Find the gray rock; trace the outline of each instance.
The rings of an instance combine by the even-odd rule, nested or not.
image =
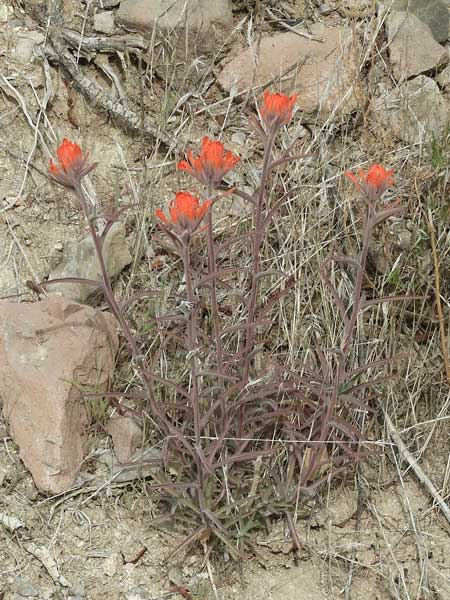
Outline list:
[[[150,597],[150,593],[149,592],[144,586],[140,585],[138,585],[130,590],[130,591],[126,593],[125,598],[127,600],[146,600]]]
[[[404,83],[383,97],[378,99],[375,104],[374,109],[391,133],[396,137],[409,143],[419,143],[442,135],[446,127],[450,117],[449,107],[438,86],[435,81],[421,74],[412,80]]]
[[[81,389],[105,391],[112,376],[118,344],[115,321],[112,316],[92,308],[71,302],[62,297],[51,297],[43,301],[32,303],[2,302],[0,326],[0,401],[3,405],[3,414],[9,426],[11,437],[20,448],[20,457],[33,476],[34,482],[40,490],[56,494],[66,491],[72,486],[84,457],[85,445],[85,428],[89,420],[81,395]]]
[[[120,0],[97,0],[97,2],[98,6],[102,9],[107,9],[115,7],[119,5],[120,4]]]
[[[69,599],[75,600],[80,599],[86,597],[86,593],[85,584],[80,580],[72,580],[69,592],[70,594]]]
[[[371,15],[375,12],[376,8],[372,0],[341,0],[340,7],[344,12],[345,16],[356,18],[363,18],[367,16]]]
[[[75,277],[91,279],[101,281],[101,273],[92,239],[88,236],[78,243],[72,244],[66,251],[62,261],[50,274],[49,279]],[[125,236],[125,226],[120,222],[116,222],[112,226],[106,237],[103,248],[106,267],[111,278],[117,276],[132,260],[127,240]],[[48,286],[47,290],[49,294],[63,295],[67,298],[76,302],[87,303],[91,297],[98,293],[100,289],[80,283],[61,283]]]
[[[116,552],[113,552],[104,560],[102,568],[103,569],[103,573],[109,577],[113,577],[117,572],[123,563],[122,558],[120,554]]]
[[[34,50],[37,46],[43,42],[45,38],[41,32],[37,31],[27,31],[16,34],[15,39],[15,46],[12,53],[12,57],[15,62],[26,65],[32,61]]]
[[[26,28],[26,24],[24,19],[13,18],[7,21],[8,28],[14,29],[15,28]]]
[[[450,86],[450,64],[449,64],[440,72],[436,79],[439,85],[445,88],[449,88]]]
[[[14,8],[10,5],[0,0],[0,23],[5,23],[9,20],[8,19],[13,17],[14,15]]]
[[[27,578],[23,577],[17,576],[14,581],[14,585],[16,593],[23,597],[37,597],[39,594],[39,592],[32,584]]]
[[[449,34],[449,26],[450,22],[448,1],[444,0],[393,0],[391,9],[394,11],[403,11],[411,13],[418,17],[421,21],[428,25],[435,39],[439,42],[446,42]],[[385,3],[389,6],[389,1]]]
[[[323,3],[319,6],[318,11],[319,9],[319,14],[325,16],[333,12],[334,9],[328,4],[327,3]]]
[[[155,30],[159,39],[166,39],[169,34],[180,58],[190,55],[196,56],[214,51],[224,42],[233,25],[232,0],[226,0],[164,0],[122,0],[116,18],[116,22],[130,28],[146,32],[151,36]]]
[[[435,40],[428,25],[419,20],[414,14],[403,12],[391,12],[386,19],[387,34],[389,47],[390,60],[395,78],[400,81],[437,68],[449,62],[449,52]]]
[[[215,50],[225,40],[227,33],[233,28],[232,9],[232,0],[171,0],[122,0],[116,18],[116,23],[151,34],[156,30],[164,38],[173,32],[177,40],[175,45],[181,54],[199,54]]]
[[[354,87],[358,80],[358,67],[355,49],[356,42],[350,29],[342,26],[330,27],[320,23],[312,24],[309,31],[315,39],[310,39],[290,32],[262,38],[259,48],[257,65],[255,66],[255,48],[245,50],[237,49],[234,58],[225,66],[218,79],[218,84],[229,94],[245,91],[250,86],[264,85],[275,79],[273,87],[287,93],[295,92],[299,94],[298,105],[307,113],[318,113],[320,120],[326,120],[330,114],[345,115],[357,109],[359,104],[354,92]],[[288,78],[287,83],[279,83],[277,78],[298,63],[298,72],[296,77]]]
[[[99,32],[107,34],[111,34],[114,30],[115,24],[114,17],[114,13],[111,11],[105,11],[101,12],[94,13],[94,29]]]
[[[402,250],[406,251],[411,249],[412,245],[413,236],[412,232],[406,229],[402,229],[397,232],[397,244],[401,250]]]

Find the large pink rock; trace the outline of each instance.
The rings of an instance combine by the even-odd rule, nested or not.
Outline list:
[[[449,62],[449,55],[448,50],[439,44],[435,39],[429,26],[412,13],[392,11],[387,17],[386,24],[390,60],[394,76],[399,82],[420,74],[431,71]]]
[[[228,93],[233,94],[243,92],[250,88],[270,84],[270,90],[299,94],[298,106],[307,113],[315,113],[321,120],[325,120],[331,115],[340,116],[345,115],[357,109],[359,104],[356,92],[359,77],[357,43],[351,30],[343,26],[329,27],[320,23],[315,23],[305,33],[306,37],[290,32],[263,37],[260,44],[247,49],[236,49],[234,58],[226,64],[218,79],[219,85]]]
[[[12,438],[19,447],[21,458],[31,473],[37,487],[41,490],[53,493],[63,492],[72,486],[84,457],[84,432],[88,421],[88,417],[80,391],[81,387],[97,391],[105,391],[112,375],[118,344],[113,317],[93,308],[74,303],[62,297],[51,297],[43,301],[34,303],[0,303],[0,398]]]

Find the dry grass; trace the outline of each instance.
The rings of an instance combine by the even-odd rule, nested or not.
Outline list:
[[[382,127],[369,106],[380,77],[390,86],[385,50],[380,42],[381,20],[363,20],[356,28],[361,39],[361,69],[368,83],[361,91],[359,126],[308,123],[308,132],[298,123],[282,135],[284,148],[298,135],[295,148],[312,155],[275,175],[271,183],[274,196],[297,187],[278,214],[263,251],[263,270],[297,275],[297,286],[277,304],[270,317],[280,326],[272,328],[263,361],[277,360],[297,372],[316,347],[331,348],[336,345],[342,326],[328,289],[317,274],[331,252],[353,255],[357,250],[362,215],[358,200],[341,177],[344,171],[379,161],[396,170],[397,187],[395,193],[409,209],[402,218],[384,225],[372,252],[373,264],[367,284],[376,296],[392,294],[423,294],[427,299],[395,305],[382,305],[367,310],[358,325],[357,348],[353,354],[354,366],[403,354],[407,357],[394,365],[395,379],[382,386],[374,418],[356,411],[354,418],[367,436],[366,448],[379,451],[356,473],[353,487],[350,474],[329,484],[315,500],[316,510],[303,522],[304,498],[300,497],[294,512],[304,555],[320,567],[327,594],[342,593],[345,598],[449,598],[450,572],[446,563],[448,527],[425,490],[417,484],[411,468],[385,424],[384,413],[417,463],[433,483],[445,503],[449,493],[448,427],[449,387],[443,365],[442,345],[448,325],[450,289],[448,282],[448,167],[448,139],[409,145],[396,143]],[[131,268],[115,286],[124,296],[143,289],[163,289],[168,294],[160,303],[149,303],[130,314],[147,341],[146,350],[151,356],[161,342],[157,334],[149,341],[149,319],[169,309],[169,297],[179,291],[179,264],[173,255],[153,240],[153,208],[163,205],[185,179],[173,174],[174,156],[159,152],[139,139],[133,142],[109,125],[109,132],[118,158],[113,168],[102,166],[98,180],[100,190],[109,200],[112,194],[107,181],[113,172],[115,201],[139,200],[141,207],[128,222],[133,235],[135,259]],[[170,131],[178,156],[204,133],[218,136],[243,157],[236,179],[243,188],[253,188],[260,149],[254,136],[235,136],[246,127],[239,98],[226,98],[212,85],[215,64],[174,64],[170,57],[158,71],[164,83],[154,84],[155,60],[153,55],[142,64],[132,63],[126,91],[139,112],[160,115],[159,126]],[[14,142],[15,133],[5,131],[2,146],[2,161],[22,174],[17,190],[2,208],[4,269],[13,261],[15,285],[10,284],[4,295],[29,293],[22,282],[29,278],[38,279],[45,268],[22,242],[9,221],[18,200],[34,195],[42,200],[46,183],[37,169],[45,170],[48,148],[56,142],[53,130],[66,131],[68,127],[45,102],[48,87],[38,103],[26,77],[20,76],[3,86],[1,118],[24,133],[23,147]],[[4,495],[13,512],[29,520],[46,522],[48,515],[35,497],[30,500],[20,481],[8,480]],[[58,505],[59,524],[40,525],[38,538],[51,545],[58,539],[68,543],[63,531],[67,510],[82,519],[83,509],[74,497]],[[227,198],[222,205],[217,225],[218,236],[246,231],[249,225],[246,213],[237,214]],[[269,537],[257,536],[254,547],[279,564],[275,542],[287,544],[280,525]],[[353,272],[335,266],[330,276],[343,297],[351,297]],[[169,347],[161,353],[158,366],[163,377],[179,376],[179,366]],[[144,481],[116,498],[116,505],[141,506],[141,493],[148,495]],[[259,37],[247,15],[241,13],[233,36]],[[264,297],[282,290],[286,278],[275,276],[264,280]],[[11,441],[4,435],[4,460],[22,474]],[[26,573],[26,557],[7,534],[7,547]],[[229,259],[248,269],[249,251],[242,245]],[[124,390],[136,384],[124,364],[116,383]],[[442,315],[436,315],[435,300],[435,273],[440,272]],[[95,497],[109,512],[115,505],[101,489]],[[411,243],[402,249],[398,245],[400,231],[409,231]],[[98,120],[82,132],[88,147]],[[437,238],[432,248],[427,222],[433,222]],[[232,313],[224,326],[238,325],[241,315]],[[217,578],[222,567],[207,565],[212,578]],[[280,446],[278,462],[285,465],[285,448]],[[363,588],[366,578],[379,597]],[[247,93],[250,103],[260,90],[254,88]],[[123,527],[124,517],[116,514],[112,519]],[[5,576],[17,568],[9,565],[0,573]],[[264,485],[264,472],[258,474],[258,486]],[[33,109],[43,106],[36,119]],[[150,418],[149,433],[154,435]]]

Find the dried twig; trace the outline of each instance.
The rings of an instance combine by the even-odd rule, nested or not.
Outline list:
[[[74,30],[62,27],[61,30],[61,35],[67,44],[73,49],[80,48],[82,52],[87,54],[101,52],[127,52],[131,53],[143,50],[147,48],[148,44],[142,36],[138,34],[130,34],[118,36],[87,36],[81,37],[80,33]]]
[[[441,510],[450,525],[450,509],[438,491],[412,455],[406,447],[387,412],[384,409],[385,422],[390,436],[392,440],[397,446],[399,451],[402,456],[409,464],[416,475],[419,481],[427,490]]]
[[[291,26],[287,23],[281,19],[278,19],[274,13],[270,9],[266,7],[265,10],[269,16],[273,19],[283,28],[289,31],[307,39],[320,42],[324,41],[322,38],[314,36],[303,31],[301,31]]]
[[[105,111],[121,125],[132,132],[137,133],[149,139],[153,142],[158,141],[169,149],[173,149],[174,141],[170,135],[162,130],[147,116],[142,121],[141,116],[124,106],[119,100],[112,99],[101,86],[84,75],[75,59],[69,51],[59,30],[56,26],[49,29],[48,34],[58,62],[65,72],[74,88],[82,94],[93,108]]]
[[[442,307],[440,289],[440,276],[439,263],[436,246],[436,237],[431,210],[428,208],[428,226],[430,234],[430,238],[433,257],[435,280],[435,294],[436,308],[438,317],[442,352],[445,371],[448,385],[450,383],[450,362],[448,352],[447,339],[445,330],[444,317]]]

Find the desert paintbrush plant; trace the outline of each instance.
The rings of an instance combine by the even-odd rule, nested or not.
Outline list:
[[[158,436],[162,449],[160,469],[153,474],[161,499],[170,502],[169,516],[182,522],[190,532],[175,553],[200,540],[212,548],[217,541],[232,557],[240,555],[249,540],[248,533],[270,517],[280,515],[286,517],[295,547],[299,545],[292,514],[301,494],[360,458],[359,445],[364,439],[353,418],[354,410],[369,411],[372,385],[378,380],[357,382],[368,369],[383,366],[385,361],[349,368],[349,356],[359,315],[371,305],[400,298],[366,299],[362,287],[369,245],[375,227],[402,210],[397,204],[382,205],[381,197],[393,183],[392,173],[377,164],[358,176],[348,174],[368,208],[360,253],[357,258],[335,258],[353,266],[356,276],[352,299],[342,299],[323,268],[323,275],[342,320],[342,342],[330,351],[335,357],[335,367],[330,366],[322,349],[314,347],[318,368],[299,366],[297,371],[263,359],[270,327],[274,327],[273,308],[296,285],[296,273],[289,274],[282,290],[266,297],[262,291],[264,279],[275,274],[261,269],[261,253],[278,211],[295,190],[273,199],[269,182],[275,169],[300,157],[277,150],[277,135],[291,121],[297,96],[266,92],[258,115],[252,115],[249,122],[264,147],[259,184],[251,195],[223,183],[223,178],[235,168],[240,159],[219,141],[204,137],[198,156],[191,149],[178,166],[203,186],[203,194],[178,192],[166,211],[156,211],[158,226],[182,262],[185,294],[177,294],[171,313],[154,316],[154,332],[160,341],[159,349],[149,352],[150,341],[137,340],[127,322],[127,309],[133,301],[157,295],[162,291],[144,291],[127,300],[119,301],[113,292],[102,254],[103,242],[112,223],[130,206],[125,206],[108,221],[102,234],[97,233],[96,218],[82,188],[82,178],[95,167],[77,145],[64,140],[57,152],[58,164],[51,162],[49,171],[54,180],[75,192],[88,223],[98,257],[102,280],[84,283],[103,287],[105,299],[121,328],[132,356],[132,366],[140,377],[154,436]],[[214,217],[217,203],[227,194],[236,194],[251,207],[252,228],[242,234],[217,237]],[[248,244],[252,268],[230,263],[231,247]],[[161,367],[163,354],[170,356],[174,363],[171,376]],[[233,317],[231,326],[224,317],[231,312]]]

